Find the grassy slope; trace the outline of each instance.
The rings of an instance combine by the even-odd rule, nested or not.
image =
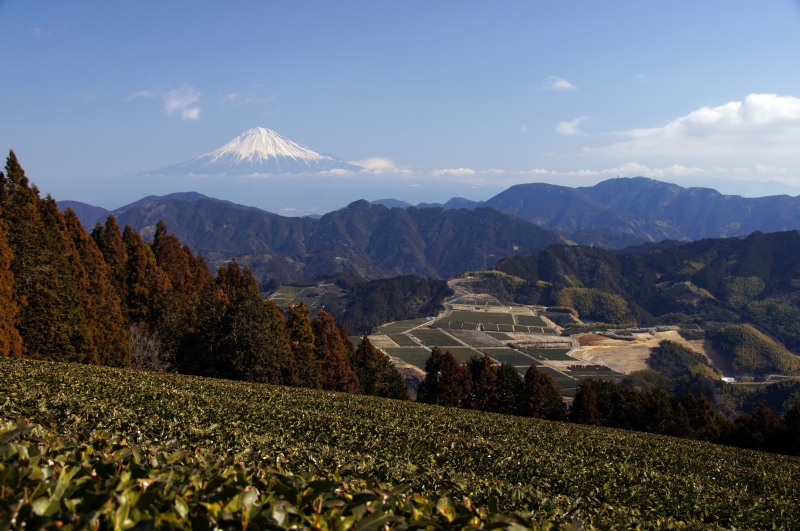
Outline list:
[[[246,465],[277,465],[290,472],[314,471],[327,475],[411,485],[416,491],[439,495],[448,492],[483,504],[495,495],[505,510],[549,508],[553,503],[603,524],[638,521],[645,528],[657,528],[666,516],[697,524],[703,521],[743,528],[800,525],[800,459],[644,434],[449,409],[372,398],[207,379],[59,364],[0,359],[0,416],[10,420],[24,416],[57,430],[84,429],[114,432],[143,447],[161,445],[240,455]]]

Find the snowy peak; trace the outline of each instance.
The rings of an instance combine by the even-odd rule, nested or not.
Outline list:
[[[290,174],[311,174],[324,172],[334,174],[355,173],[364,170],[361,166],[353,165],[330,156],[322,155],[302,145],[292,141],[267,128],[257,127],[247,131],[220,148],[189,161],[148,173],[152,175],[214,176],[228,176],[237,175],[260,176]]]
[[[239,164],[243,162],[256,163],[265,162],[272,158],[276,159],[280,157],[291,158],[295,160],[311,160],[318,161],[331,158],[325,157],[304,146],[290,140],[270,129],[258,127],[246,131],[224,146],[195,160],[198,161],[207,160],[210,164],[226,158],[233,164]]]

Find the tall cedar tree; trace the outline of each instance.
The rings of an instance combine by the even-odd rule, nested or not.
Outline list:
[[[494,411],[503,414],[512,415],[516,413],[516,407],[517,399],[523,388],[523,380],[516,368],[512,364],[502,363],[496,370],[497,399]]]
[[[154,256],[149,246],[145,244],[138,232],[126,225],[122,237],[127,255],[125,284],[126,288],[126,303],[129,317],[132,324],[137,324],[146,329],[156,330],[163,306],[165,299],[171,290],[171,285],[168,277],[157,264]]]
[[[593,388],[592,380],[586,380],[578,387],[570,412],[570,420],[577,423],[593,425],[600,425],[601,421],[597,401],[597,396]]]
[[[408,400],[408,393],[402,377],[398,370],[384,354],[372,345],[366,333],[361,342],[351,355],[351,362],[360,383],[359,392],[363,394],[403,400]]]
[[[359,381],[350,363],[345,346],[342,340],[340,332],[336,326],[332,316],[323,310],[320,310],[313,322],[313,328],[315,340],[315,354],[323,369],[323,389],[351,393],[357,393],[359,388]]]
[[[86,232],[75,213],[70,209],[64,215],[58,208],[57,203],[48,195],[41,205],[42,215],[46,225],[60,236],[65,255],[70,264],[73,280],[82,304],[86,321],[86,363],[123,367],[129,365],[130,355],[130,338],[127,324],[121,309],[119,296],[110,278],[110,272],[95,244]]]
[[[229,378],[263,383],[278,384],[284,383],[286,371],[292,365],[290,348],[286,340],[286,331],[283,313],[273,301],[263,299],[259,294],[258,285],[249,268],[245,268],[235,289],[236,294],[222,321],[220,348],[225,368],[225,375]]]
[[[539,371],[533,363],[525,373],[523,388],[518,398],[517,409],[518,414],[522,416],[554,420],[566,420],[566,411],[562,396],[562,392],[551,375]]]
[[[172,289],[162,300],[158,308],[159,318],[155,329],[162,343],[168,352],[168,356],[174,358],[178,356],[182,340],[197,324],[196,310],[201,292],[211,279],[207,265],[201,256],[195,257],[188,246],[182,245],[175,235],[168,235],[165,224],[160,219],[157,224],[151,248],[157,264],[169,279]]]
[[[221,267],[215,280],[208,281],[198,296],[198,302],[195,312],[195,321],[192,326],[183,337],[177,357],[178,372],[203,376],[217,376],[223,373],[221,347],[223,322],[230,303],[229,298],[220,284],[227,273],[225,269]]]
[[[439,346],[435,346],[426,362],[425,369],[426,374],[423,380],[419,385],[417,393],[417,402],[440,405],[450,407],[462,407],[471,390],[471,380],[470,375],[466,367],[460,364],[449,350],[443,351]]]
[[[106,222],[105,227],[98,222],[94,228],[91,235],[101,252],[112,274],[113,279],[123,304],[126,304],[127,290],[127,253],[122,237],[122,232],[113,215],[109,215]]]
[[[19,312],[19,308],[14,299],[14,275],[11,269],[13,254],[8,244],[6,234],[6,225],[0,214],[0,356],[7,357],[21,357],[23,352],[22,339],[16,327]],[[4,180],[3,174],[0,172],[0,181]]]
[[[288,316],[286,325],[288,342],[294,361],[294,369],[293,374],[295,385],[315,389],[322,389],[324,380],[321,362],[317,358],[315,354],[315,339],[309,310],[302,301],[294,305],[287,304]]]
[[[3,220],[6,224],[8,242],[13,254],[11,269],[15,278],[13,299],[20,308],[18,330],[23,341],[24,356],[40,359],[81,362],[85,360],[87,347],[86,326],[83,308],[73,281],[70,265],[56,228],[47,227],[42,218],[38,190],[31,186],[12,150],[7,158],[6,173],[0,181],[0,199]]]
[[[496,411],[498,403],[497,371],[497,367],[488,355],[485,352],[483,356],[473,355],[467,363],[467,368],[470,374],[472,382],[472,389],[469,395],[466,406],[467,408],[485,411]]]

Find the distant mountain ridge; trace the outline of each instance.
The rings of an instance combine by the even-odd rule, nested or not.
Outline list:
[[[743,237],[755,231],[770,232],[800,229],[800,197],[784,195],[749,198],[722,194],[713,189],[697,187],[688,188],[643,177],[609,179],[593,186],[575,188],[543,183],[517,184],[485,201],[478,202],[456,197],[441,205],[446,209],[490,207],[559,232],[578,244],[614,249],[670,239],[690,241],[706,238]],[[384,205],[397,200],[384,199]]]
[[[152,237],[157,222],[163,219],[169,231],[197,252],[202,252],[211,264],[221,264],[234,257],[242,263],[251,266],[262,281],[273,278],[283,282],[311,281],[321,275],[347,271],[366,279],[386,278],[402,274],[414,274],[429,278],[447,278],[465,270],[485,269],[505,257],[534,252],[565,240],[554,232],[492,209],[446,210],[439,208],[389,208],[362,200],[316,219],[309,217],[286,217],[255,209],[207,198],[201,194],[178,194],[174,197],[147,198],[113,212],[121,226],[128,224],[140,231],[145,238]],[[66,201],[59,204],[63,210],[72,204]]]
[[[152,202],[165,200],[186,201],[188,202],[202,200],[207,200],[217,202],[237,209],[270,213],[266,211],[255,207],[238,204],[229,201],[212,198],[196,192],[179,192],[160,196],[151,195],[113,210],[109,210],[104,208],[91,205],[81,202],[69,200],[59,201],[59,206],[63,211],[68,208],[72,208],[86,229],[90,232],[95,224],[99,222],[104,223],[110,213],[119,216],[123,213],[133,208]]]

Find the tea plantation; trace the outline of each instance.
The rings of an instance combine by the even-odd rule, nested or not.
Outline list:
[[[53,363],[0,359],[0,528],[109,529],[187,528],[270,529],[307,528],[324,529],[551,528],[555,524],[570,528],[669,529],[797,529],[800,525],[800,459],[644,434],[435,407],[374,398],[218,380]]]

